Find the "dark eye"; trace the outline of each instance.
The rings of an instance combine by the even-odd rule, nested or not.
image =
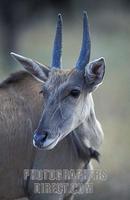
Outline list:
[[[70,95],[75,98],[78,98],[80,94],[80,90],[74,89],[72,91],[71,89]]]
[[[39,93],[39,94],[43,94],[43,90],[42,89]]]

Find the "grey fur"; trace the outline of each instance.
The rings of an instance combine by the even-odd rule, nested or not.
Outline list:
[[[74,69],[65,71],[65,70],[47,67],[33,60],[14,53],[10,54],[29,72],[17,72],[8,78],[0,84],[0,200],[12,200],[26,197],[30,200],[72,200],[74,196],[73,193],[69,195],[68,189],[66,194],[44,194],[34,194],[34,185],[29,175],[25,181],[22,175],[25,169],[62,169],[87,169],[87,173],[85,181],[82,177],[78,181],[83,184],[89,180],[92,168],[91,161],[92,157],[98,160],[99,155],[97,151],[102,142],[103,136],[103,132],[99,122],[96,118],[92,96],[91,92],[101,84],[105,70],[105,63],[103,58],[99,59],[87,64],[85,70]],[[78,183],[73,178],[64,182],[71,183]],[[84,46],[86,50],[88,40],[84,37],[83,41],[87,44]],[[84,14],[84,26],[85,26],[87,18],[86,14]],[[84,55],[84,51],[81,51],[80,60],[82,64],[82,55]],[[85,60],[84,67],[89,59],[88,55]],[[44,183],[46,182],[50,183],[49,179],[41,181]],[[55,68],[60,66],[59,62],[57,61]],[[77,185],[74,190],[80,189]],[[60,58],[61,52],[58,57],[58,60]],[[56,53],[54,58],[56,58]]]
[[[32,143],[33,133],[36,128],[41,126],[42,122],[44,123],[41,129],[43,131],[43,126],[47,125],[51,130],[49,137],[56,137],[56,133],[52,127],[56,122],[56,117],[52,117],[52,122],[50,125],[46,120],[54,114],[55,105],[59,103],[60,98],[64,96],[58,96],[59,90],[62,94],[62,88],[65,83],[69,84],[69,86],[75,85],[76,82],[80,84],[75,86],[78,87],[85,83],[84,75],[74,70],[70,71],[58,70],[53,69],[49,74],[48,80],[44,83],[42,79],[40,82],[28,73],[26,72],[20,72],[16,73],[6,80],[0,85],[0,138],[1,136],[0,145],[0,150],[1,154],[0,163],[0,199],[5,200],[11,200],[25,196],[34,200],[45,199],[49,200],[50,199],[57,200],[67,198],[63,195],[53,195],[53,196],[41,194],[42,195],[33,195],[33,186],[31,181],[25,182],[23,180],[23,170],[32,168],[41,169],[51,169],[49,168],[58,169],[77,169],[81,168],[82,169],[86,167],[89,168],[89,160],[91,159],[88,155],[88,147],[93,147],[94,149],[98,149],[102,141],[102,130],[99,123],[96,118],[91,93],[87,93],[87,87],[84,88],[83,93],[80,98],[81,104],[84,108],[83,114],[78,117],[78,113],[81,109],[80,104],[74,112],[69,113],[69,117],[73,113],[77,114],[73,127],[69,127],[71,123],[68,125],[64,123],[65,133],[62,128],[62,125],[60,133],[63,133],[62,137],[53,150],[49,151],[40,151],[33,147]],[[68,111],[59,109],[60,112],[64,112],[61,119],[65,118],[64,114]],[[47,98],[46,92],[50,91],[50,98]],[[44,98],[38,93],[42,90]],[[66,107],[69,111],[71,107]],[[41,122],[37,125],[41,117]],[[77,150],[80,149],[80,152]]]

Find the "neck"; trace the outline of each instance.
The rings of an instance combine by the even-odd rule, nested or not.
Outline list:
[[[78,155],[80,157],[84,159],[88,157],[88,148],[92,148],[96,150],[98,150],[102,142],[103,138],[103,132],[101,126],[99,122],[96,118],[95,112],[94,109],[93,101],[92,99],[92,104],[89,115],[86,118],[82,124],[78,126],[75,130],[72,131],[72,135],[71,133],[70,136],[74,143],[75,143]]]

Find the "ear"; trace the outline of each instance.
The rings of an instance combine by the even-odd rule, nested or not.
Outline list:
[[[31,74],[37,79],[39,79],[41,81],[45,81],[47,79],[49,71],[50,71],[49,68],[41,64],[36,61],[29,58],[27,58],[17,54],[11,52],[12,57],[17,61]]]
[[[100,59],[95,60],[87,65],[87,66],[85,70],[85,77],[88,84],[88,86],[90,89],[90,91],[94,90],[100,83],[101,85],[104,76],[105,70],[105,62],[104,58],[98,58]]]

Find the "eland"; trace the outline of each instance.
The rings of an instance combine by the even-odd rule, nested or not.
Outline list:
[[[48,67],[32,59],[13,53],[10,54],[27,70],[14,73],[0,84],[0,158],[0,200],[11,200],[26,197],[31,200],[69,200],[74,198],[74,192],[69,193],[70,185],[65,193],[52,192],[48,193],[34,191],[34,179],[33,181],[29,172],[26,178],[24,178],[24,170],[28,170],[35,169],[39,170],[44,169],[53,170],[76,169],[87,169],[88,173],[85,180],[81,179],[78,181],[84,185],[89,179],[92,167],[91,161],[92,157],[98,160],[99,155],[98,151],[103,139],[103,132],[100,124],[95,115],[92,93],[102,82],[105,70],[105,62],[103,57],[90,62],[90,53],[91,45],[88,21],[87,15],[84,11],[83,20],[83,36],[80,54],[74,68],[66,70],[62,69],[62,64],[61,60],[62,52],[62,17],[59,13],[53,51],[51,66]],[[77,183],[75,179],[70,179],[65,183]],[[74,191],[79,190],[81,186],[75,186]],[[42,183],[48,182],[51,185],[51,180],[48,179]],[[62,181],[55,181],[54,183],[62,183]]]

